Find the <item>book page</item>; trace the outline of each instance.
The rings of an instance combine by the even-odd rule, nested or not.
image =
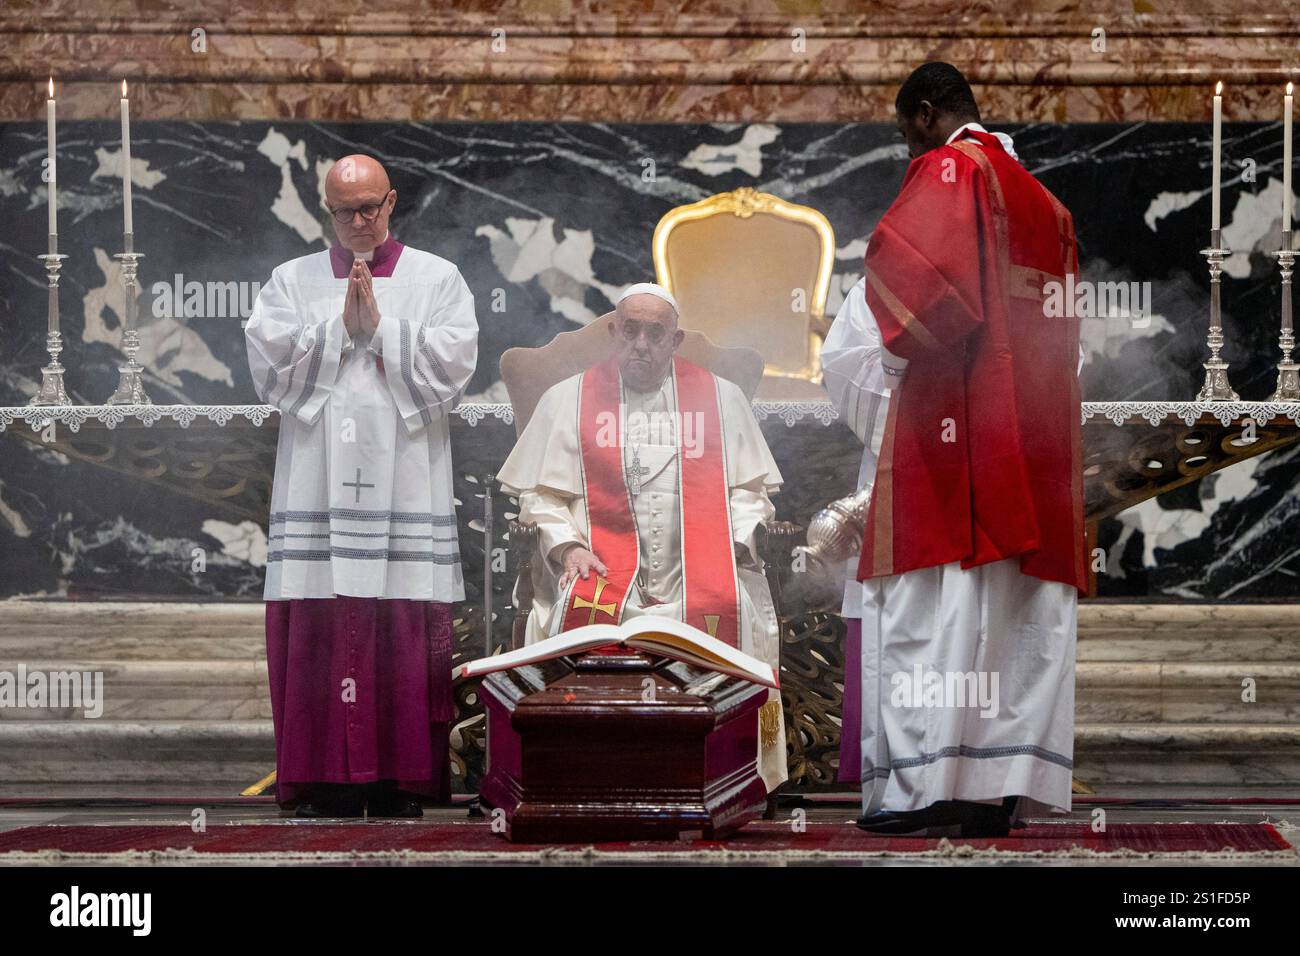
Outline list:
[[[670,618],[647,614],[620,625],[598,624],[578,628],[519,649],[461,664],[453,670],[453,679],[473,677],[618,644],[666,657],[775,688],[780,687],[777,677],[770,665],[736,649],[683,622]]]
[[[598,624],[572,630],[515,650],[479,659],[457,666],[453,671],[453,679],[476,676],[577,653],[581,653],[601,647],[620,643],[624,635],[616,625]]]
[[[710,669],[732,674],[772,687],[780,687],[776,675],[770,665],[714,638],[694,627],[675,619],[646,614],[622,625],[626,646],[644,649]]]

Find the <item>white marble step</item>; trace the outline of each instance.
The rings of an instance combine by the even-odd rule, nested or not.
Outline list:
[[[1193,794],[1198,786],[1257,785],[1300,787],[1300,725],[1211,724],[1147,724],[1123,723],[1076,724],[1074,775],[1094,788],[1124,784],[1165,784],[1185,786]]]
[[[268,773],[275,761],[266,679],[262,604],[118,604],[14,601],[0,603],[0,670],[62,670],[88,667],[105,673],[104,717],[90,721],[77,713],[0,709],[0,761],[10,782],[183,784],[238,789]],[[1184,784],[1188,786],[1300,783],[1300,605],[1125,605],[1090,603],[1080,605],[1075,772],[1091,784]],[[1256,703],[1242,702],[1242,679],[1256,681]]]
[[[1080,723],[1161,722],[1268,724],[1300,721],[1300,664],[1100,662],[1079,662],[1076,671],[1076,721]],[[271,719],[265,661],[97,661],[81,659],[73,661],[23,661],[28,672],[74,671],[102,675],[103,697],[101,719],[128,720],[242,720]],[[73,708],[0,708],[0,720],[83,720],[83,710]],[[1243,679],[1254,679],[1256,702],[1243,702]],[[0,658],[0,672],[18,673],[19,662]]]
[[[210,786],[233,792],[256,781],[275,768],[274,741],[271,721],[247,720],[126,721],[100,719],[68,721],[0,721],[0,747],[7,783],[31,782],[137,784],[161,788],[173,783],[194,787]]]
[[[83,720],[52,722],[0,722],[0,752],[5,756],[6,782],[96,783],[207,786],[229,789],[247,786],[274,767],[274,742],[270,721],[139,721]],[[1120,724],[1080,724],[1076,729],[1075,774],[1093,786],[1109,784],[1182,784],[1187,786],[1284,785],[1300,782],[1300,727],[1229,724],[1176,724],[1148,725]]]
[[[12,600],[0,603],[0,659],[11,660],[125,661],[132,660],[265,660],[264,607],[261,603],[154,603],[31,601]]]
[[[85,602],[11,600],[0,602],[0,658],[18,660],[45,659],[140,660],[265,659],[263,606],[260,602],[202,603],[191,602],[161,603]],[[1085,602],[1079,606],[1079,661],[1213,662],[1256,661],[1300,663],[1300,604],[1211,605],[1195,604],[1120,604]]]
[[[1300,723],[1300,663],[1249,662],[1165,663],[1134,661],[1080,661],[1076,667],[1076,720],[1078,724],[1130,722],[1265,724]]]
[[[1205,604],[1121,604],[1086,602],[1079,604],[1078,661],[1219,662],[1300,662],[1300,604],[1209,605]]]
[[[121,720],[271,720],[266,663],[260,660],[100,661],[79,659],[72,661],[22,661],[28,674],[39,672],[48,675],[59,671],[80,673],[83,684],[100,680],[102,688],[98,719]],[[83,700],[83,707],[54,708],[0,707],[0,722],[18,720],[87,720],[85,709],[90,702]],[[0,672],[19,673],[18,662],[0,658]]]

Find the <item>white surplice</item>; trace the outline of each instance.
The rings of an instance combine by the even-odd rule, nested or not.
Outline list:
[[[824,384],[840,416],[864,445],[856,486],[859,491],[874,485],[877,461],[887,415],[890,390],[882,358],[882,336],[865,299],[865,279],[859,279],[847,295],[824,341],[821,356]],[[855,556],[846,561],[844,597],[841,614],[847,618],[861,618],[862,586],[855,579],[859,559]]]
[[[941,800],[998,802],[1005,796],[1024,796],[1021,813],[1071,809],[1077,595],[1074,587],[1021,574],[1017,558],[965,570],[955,563],[857,583],[857,557],[847,561],[843,616],[861,618],[861,776],[864,810],[917,810]],[[850,292],[827,337],[822,353],[826,385],[836,408],[865,445],[857,488],[873,484],[892,386],[906,374],[906,364],[886,352],[861,280]],[[962,705],[956,697],[930,698],[910,692],[933,681],[932,674],[950,682],[983,680],[986,694],[997,676],[996,696]],[[997,134],[1013,157],[1009,136]]]
[[[518,498],[520,520],[537,525],[540,570],[525,640],[530,644],[559,632],[564,616],[556,584],[563,569],[558,561],[567,544],[589,545],[578,423],[578,403],[581,374],[554,385],[543,396],[522,435],[497,476],[504,490]],[[635,586],[627,591],[625,619],[649,613],[682,618],[683,586],[676,402],[670,375],[655,392],[639,393],[625,389],[620,425],[625,468],[635,457],[644,470],[638,493],[630,496],[637,528],[643,593],[658,604],[647,603]],[[755,541],[755,529],[775,515],[769,495],[779,489],[782,479],[744,393],[730,381],[718,378],[718,389],[726,458],[733,540],[744,547],[749,559],[737,569],[740,602],[739,649],[779,669],[779,630],[776,614]],[[766,748],[760,746],[759,771],[769,790],[787,778],[784,722],[780,720],[777,739]],[[684,453],[703,437],[686,422],[681,428]],[[779,691],[769,696],[780,707]]]
[[[404,246],[391,276],[372,278],[381,318],[375,336],[352,341],[341,320],[347,279],[334,277],[328,250],[279,265],[261,291],[246,328],[248,357],[256,390],[263,401],[282,410],[272,495],[265,600],[328,598],[336,595],[452,602],[464,599],[447,420],[476,364],[477,331],[472,294],[454,264],[429,253]]]

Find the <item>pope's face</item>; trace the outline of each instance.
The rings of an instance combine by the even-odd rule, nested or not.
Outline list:
[[[618,345],[617,359],[624,383],[635,391],[646,392],[658,388],[667,374],[675,351],[685,335],[678,327],[676,315],[671,305],[654,295],[641,294],[630,297],[617,305],[615,320],[609,328]]]

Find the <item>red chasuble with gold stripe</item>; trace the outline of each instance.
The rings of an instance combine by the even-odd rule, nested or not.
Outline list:
[[[990,135],[970,130],[950,145],[932,150],[911,162],[900,194],[872,234],[865,262],[867,299],[889,351],[910,363],[891,399],[858,573],[860,581],[958,561],[964,569],[1018,555],[1022,573],[1086,589],[1081,458],[1080,395],[1077,376],[1079,319],[1045,315],[1046,284],[1078,271],[1071,214]]]
[[[739,647],[739,595],[736,577],[727,464],[717,383],[712,373],[676,356],[671,371],[679,423],[685,415],[697,415],[701,428],[700,454],[692,458],[682,452],[682,427],[677,428],[681,534],[685,622],[735,647]],[[608,360],[584,372],[579,393],[580,454],[591,551],[607,566],[608,575],[577,579],[570,589],[562,629],[622,621],[628,594],[634,590],[639,569],[639,545],[631,496],[626,479],[625,442],[611,440],[608,415],[621,416],[623,407],[621,377],[616,361]]]

